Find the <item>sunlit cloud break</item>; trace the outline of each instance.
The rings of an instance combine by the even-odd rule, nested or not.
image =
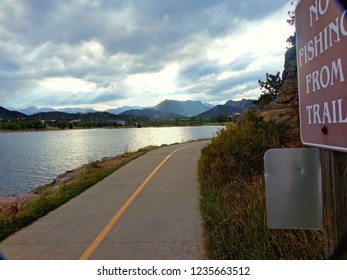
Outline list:
[[[261,94],[257,81],[264,78],[266,73],[276,73],[283,69],[286,40],[295,31],[286,23],[287,12],[293,8],[288,0],[236,1],[194,0],[188,1],[96,1],[82,0],[78,1],[2,0],[0,6],[0,106],[15,108],[22,108],[34,105],[40,107],[88,107],[101,110],[128,105],[152,106],[165,99],[188,100],[198,100],[215,104],[221,104],[228,100],[236,100],[244,98],[257,98]]]

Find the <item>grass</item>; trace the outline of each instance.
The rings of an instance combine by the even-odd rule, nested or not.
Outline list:
[[[26,226],[75,197],[106,177],[127,163],[135,159],[151,150],[157,148],[155,147],[141,149],[135,152],[127,152],[124,154],[111,159],[100,161],[91,162],[81,169],[81,170],[76,178],[63,184],[57,188],[46,188],[39,191],[39,196],[22,208],[17,212],[6,215],[0,215],[0,241],[4,239],[8,236]]]
[[[266,150],[270,148],[288,147],[297,142],[288,124],[284,122],[266,122],[255,112],[250,111],[246,114],[240,126],[233,124],[222,130],[218,134],[202,151],[202,155],[199,161],[200,199],[200,205],[204,226],[204,236],[207,258],[223,260],[230,259],[325,259],[323,234],[319,231],[299,230],[269,230],[266,225],[263,156]]]

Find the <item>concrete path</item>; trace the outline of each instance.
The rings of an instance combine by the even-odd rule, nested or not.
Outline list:
[[[197,142],[174,145],[155,150],[131,162],[80,195],[54,211],[0,243],[0,251],[9,259],[114,259],[123,259],[127,260],[136,259],[202,259],[204,255],[202,244],[202,228],[198,205],[197,161],[200,155],[201,148],[208,143],[206,140]]]

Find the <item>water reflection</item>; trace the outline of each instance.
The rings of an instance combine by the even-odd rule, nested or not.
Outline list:
[[[203,126],[201,127],[183,127],[116,129],[67,130],[63,131],[24,132],[14,133],[0,133],[0,196],[18,193],[28,191],[36,187],[50,182],[59,174],[88,162],[103,158],[103,157],[112,156],[123,153],[126,151],[134,151],[146,146],[168,144],[213,137],[214,133],[221,128],[217,126]]]

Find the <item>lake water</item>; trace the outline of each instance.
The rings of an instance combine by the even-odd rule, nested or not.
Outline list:
[[[4,196],[29,191],[37,187],[51,182],[57,175],[89,162],[102,159],[103,157],[114,156],[129,151],[134,151],[150,145],[156,145],[169,144],[205,138],[211,138],[222,127],[214,126],[200,126],[196,127],[181,127],[147,128],[103,129],[68,130],[29,132],[0,133],[0,196]]]

